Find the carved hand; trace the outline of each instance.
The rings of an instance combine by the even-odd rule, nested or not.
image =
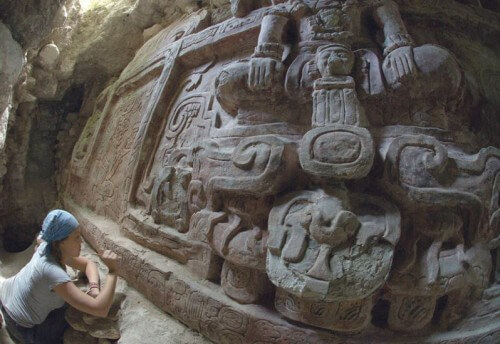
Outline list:
[[[392,86],[400,87],[400,83],[404,82],[409,79],[414,77],[417,73],[417,67],[416,67],[413,55],[413,48],[409,46],[398,48],[388,54],[384,61],[383,66],[383,70],[388,83]]]
[[[266,90],[278,86],[282,86],[282,81],[285,67],[282,62],[273,58],[263,57],[253,57],[250,61],[250,67],[248,79],[248,87],[253,91]]]

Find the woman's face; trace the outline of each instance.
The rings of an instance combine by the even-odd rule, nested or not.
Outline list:
[[[61,251],[63,255],[63,257],[77,257],[80,255],[81,245],[81,238],[80,229],[78,228],[72,232],[67,238],[61,241],[60,246]]]

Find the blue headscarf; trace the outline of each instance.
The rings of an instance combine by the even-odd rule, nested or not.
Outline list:
[[[79,225],[79,224],[75,217],[67,211],[56,209],[48,213],[42,224],[41,239],[47,242],[45,250],[45,255],[49,254],[51,245],[52,242],[62,240],[68,237]]]

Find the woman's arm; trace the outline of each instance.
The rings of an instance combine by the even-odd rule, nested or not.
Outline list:
[[[96,264],[92,261],[84,257],[71,257],[64,263],[73,268],[84,272],[89,282],[89,289],[88,294],[93,297],[95,297],[99,294],[100,290],[99,275],[98,270]]]
[[[58,285],[54,288],[55,292],[65,300],[68,304],[81,311],[99,317],[106,317],[112,304],[117,281],[116,270],[116,266],[117,254],[107,250],[103,254],[101,258],[110,270],[103,288],[98,296],[94,298],[81,291],[74,283],[68,282]]]

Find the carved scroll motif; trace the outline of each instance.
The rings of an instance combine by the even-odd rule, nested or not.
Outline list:
[[[149,157],[149,161],[147,170],[143,171],[142,182],[139,186],[136,195],[136,199],[142,203],[146,209],[149,209],[150,204],[149,198],[153,199],[157,198],[159,184],[167,178],[173,177],[177,174],[182,174],[186,176],[188,184],[184,186],[178,183],[179,179],[176,178],[175,186],[170,182],[168,187],[176,188],[180,193],[178,199],[184,199],[187,194],[188,185],[190,181],[193,164],[197,161],[197,149],[196,144],[192,147],[197,138],[207,136],[210,129],[211,117],[212,115],[210,111],[212,104],[213,97],[207,93],[200,94],[195,94],[182,98],[173,105],[171,114],[166,124],[163,135],[158,139],[157,148],[154,157]],[[173,168],[171,177],[166,175],[165,169]],[[185,218],[183,228],[187,229],[187,221],[189,220]],[[173,202],[173,197],[169,199]]]
[[[243,29],[247,29],[253,25],[258,25],[263,16],[263,11],[257,11],[242,19],[234,18],[222,23],[204,30],[198,33],[185,38],[183,45],[183,50],[190,50],[194,47],[202,43],[212,43],[218,38],[234,34]]]
[[[485,211],[483,203],[477,195],[466,191],[468,183],[479,176],[480,180],[490,180],[489,176],[500,168],[500,150],[493,148],[483,150],[471,159],[465,159],[458,157],[449,157],[447,149],[437,139],[427,136],[411,136],[407,135],[394,139],[390,145],[386,155],[385,164],[385,185],[392,195],[407,204],[415,204],[419,207],[438,207],[450,209],[454,212],[459,208],[467,212],[464,221],[470,239],[474,238],[475,233],[481,232],[484,220]],[[451,181],[454,175],[448,173],[453,171],[453,166],[458,167],[460,174],[455,173],[455,181],[446,182],[452,187],[443,185],[442,181],[445,174]],[[490,187],[486,186],[485,190],[490,193],[492,192]],[[464,216],[464,212],[458,212],[459,216]],[[488,166],[487,161],[492,161]]]
[[[417,330],[427,325],[433,316],[436,302],[436,298],[431,296],[407,296],[401,297],[402,296],[391,299],[388,323],[393,329],[406,331],[411,330]]]
[[[254,303],[260,300],[263,294],[270,291],[270,286],[266,275],[260,271],[235,265],[225,261],[223,267],[221,275],[221,283],[227,295],[241,303],[244,304]]]
[[[135,201],[135,196],[138,185],[142,179],[141,177],[144,171],[145,163],[150,161],[146,157],[153,148],[151,140],[146,140],[152,133],[156,133],[157,129],[153,124],[159,123],[158,115],[159,109],[157,109],[161,95],[170,90],[173,86],[173,82],[172,78],[175,74],[177,69],[176,60],[181,44],[177,42],[170,45],[165,54],[164,66],[159,81],[159,86],[154,89],[140,124],[139,129],[134,140],[133,149],[131,160],[132,172],[131,174],[132,182],[129,192],[128,201],[133,204]]]
[[[206,136],[210,127],[203,126],[203,120],[210,119],[210,111],[212,107],[213,96],[208,93],[190,95],[182,99],[175,105],[167,123],[164,135],[167,145],[161,149],[168,150],[172,147],[181,147],[187,144],[191,145],[195,138]],[[176,142],[181,138],[182,142]],[[181,135],[184,137],[180,138]]]
[[[255,137],[244,139],[238,144],[231,156],[231,161],[241,172],[241,176],[237,177],[222,176],[218,177],[212,177],[209,181],[207,188],[208,206],[211,209],[216,209],[217,196],[218,192],[236,193],[260,196],[273,194],[283,189],[290,181],[296,169],[296,156],[291,144],[276,137],[272,136]]]
[[[434,313],[434,306],[438,297],[463,292],[469,288],[481,290],[486,286],[491,266],[491,258],[484,241],[489,237],[486,210],[490,201],[485,202],[485,194],[495,197],[495,187],[491,188],[491,180],[500,168],[499,150],[491,147],[481,150],[478,154],[470,156],[456,155],[433,137],[421,136],[402,136],[393,140],[387,151],[385,163],[384,185],[388,193],[404,205],[412,215],[409,224],[413,227],[414,235],[406,238],[407,243],[413,243],[413,247],[400,258],[400,262],[408,260],[395,270],[389,284],[391,291],[391,309],[389,313],[389,325],[395,329],[421,329],[429,323]],[[453,307],[458,307],[464,303],[463,296],[459,296],[455,305],[447,304],[445,311],[453,312]],[[479,183],[472,194],[470,185]]]

